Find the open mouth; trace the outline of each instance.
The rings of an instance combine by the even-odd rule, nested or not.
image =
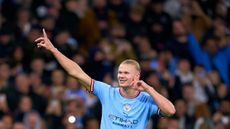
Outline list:
[[[119,80],[121,84],[125,83],[127,81],[125,80]]]

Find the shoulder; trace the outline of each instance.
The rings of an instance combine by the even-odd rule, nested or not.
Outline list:
[[[140,96],[139,94],[140,97],[139,97],[142,102],[149,102],[153,100],[151,96],[146,92],[140,92]]]
[[[150,97],[150,95],[146,92],[140,92],[141,96],[146,97]]]
[[[96,86],[106,86],[107,88],[111,88],[116,89],[118,87],[112,86],[112,85],[101,81],[93,80],[93,85]]]
[[[109,90],[113,90],[118,89],[116,87],[111,85],[104,82],[99,81],[95,80],[93,82],[93,89],[98,89]]]

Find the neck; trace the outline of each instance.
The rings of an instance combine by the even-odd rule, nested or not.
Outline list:
[[[120,92],[123,97],[128,98],[135,98],[137,95],[138,97],[139,91],[133,89],[128,87],[122,87],[121,89],[120,87]]]

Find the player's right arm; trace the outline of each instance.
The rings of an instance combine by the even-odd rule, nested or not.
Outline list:
[[[44,48],[51,52],[58,61],[62,67],[66,70],[68,74],[78,79],[85,87],[88,91],[91,91],[91,87],[93,82],[91,81],[93,81],[81,68],[78,64],[68,58],[59,51],[57,50],[59,49],[55,48],[49,39],[44,29],[43,30],[43,36],[36,39],[35,42],[37,43],[37,47],[40,48]]]

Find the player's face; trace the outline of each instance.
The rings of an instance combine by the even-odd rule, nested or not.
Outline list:
[[[118,73],[117,75],[119,86],[124,87],[130,86],[130,84],[134,81],[140,80],[139,79],[139,74],[138,70],[136,70],[135,66],[131,64],[121,64],[118,69]]]

